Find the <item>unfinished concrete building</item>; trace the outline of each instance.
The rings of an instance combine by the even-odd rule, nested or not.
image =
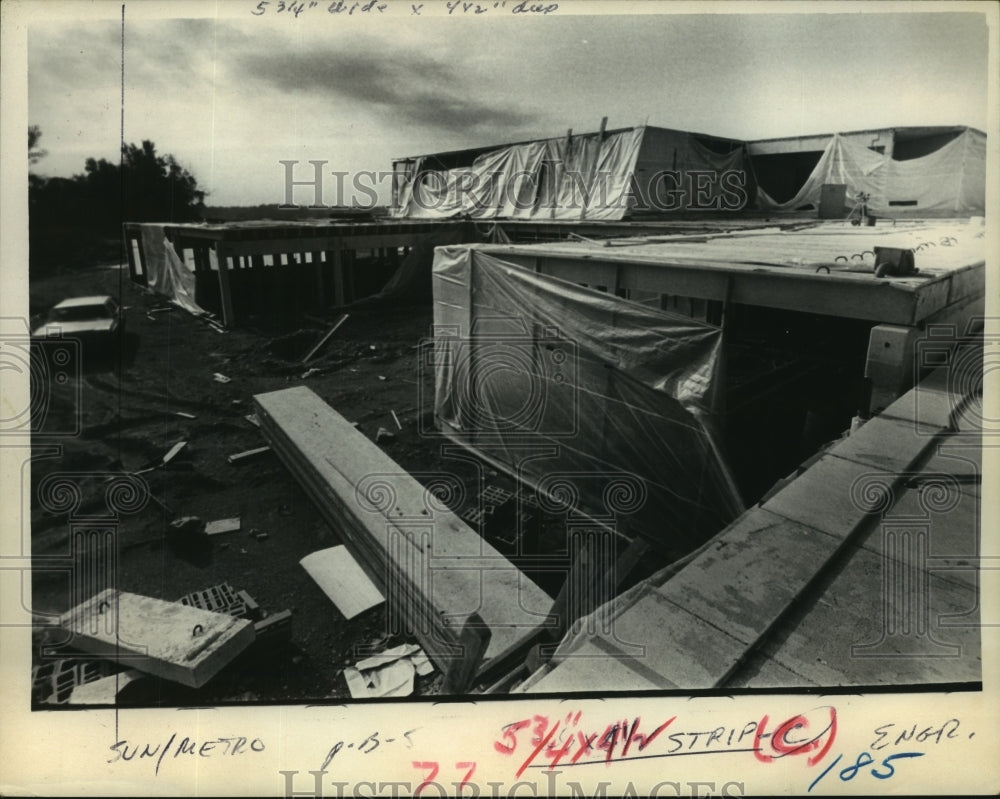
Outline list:
[[[348,289],[373,273],[343,254],[367,249],[386,266],[376,284],[433,276],[435,344],[419,354],[435,371],[434,432],[501,471],[566,519],[565,582],[556,596],[536,601],[520,635],[466,607],[462,633],[485,627],[485,638],[466,637],[478,660],[450,673],[458,690],[592,691],[976,682],[981,678],[978,638],[978,528],[982,370],[981,319],[985,294],[985,135],[972,128],[897,128],[745,142],[646,126],[608,130],[398,159],[389,220],[350,226],[126,226],[132,279],[234,324],[282,291],[310,297],[314,312],[339,308],[384,286]],[[931,605],[864,615],[860,640],[829,634],[831,606],[854,596],[867,608],[919,585],[932,585]],[[266,425],[288,463],[322,497],[322,466],[287,441],[296,416],[277,403],[287,420]],[[912,642],[893,634],[920,628],[920,654],[942,645],[954,658],[885,660]],[[423,575],[458,568],[454,557],[412,544]],[[360,517],[371,512],[347,487],[328,512]],[[907,508],[921,510],[922,537],[894,538]],[[442,606],[409,576],[406,589],[431,616]],[[928,484],[939,486],[955,514],[924,507]],[[856,493],[873,472],[883,476],[878,496]],[[415,535],[385,509],[383,522],[413,543]],[[553,653],[524,660],[531,643],[549,643]],[[650,576],[635,567],[652,562],[665,565]],[[515,557],[497,566],[516,574]],[[366,554],[374,580],[380,561]]]

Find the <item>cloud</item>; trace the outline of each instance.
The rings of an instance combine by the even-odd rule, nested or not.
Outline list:
[[[385,42],[365,39],[337,49],[273,52],[267,54],[242,52],[235,55],[233,66],[235,71],[249,76],[265,88],[307,96],[319,102],[349,101],[376,111],[387,122],[398,127],[417,126],[432,130],[478,134],[488,131],[504,134],[522,129],[536,120],[537,114],[497,97],[488,87],[478,84],[474,77],[419,51],[386,51]]]

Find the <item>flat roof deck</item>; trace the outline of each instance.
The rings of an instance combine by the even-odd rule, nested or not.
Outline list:
[[[939,368],[874,419],[821,454],[771,496],[745,512],[677,569],[665,569],[596,611],[591,633],[564,640],[552,661],[524,682],[519,692],[597,691],[940,684],[976,684],[982,680],[979,626],[980,512],[983,407],[974,380],[954,379],[955,368]],[[982,344],[959,347],[954,358],[972,375],[982,360]]]
[[[985,295],[985,228],[967,221],[884,223],[871,227],[854,227],[838,220],[789,231],[777,227],[710,233],[581,240],[535,244],[477,245],[479,250],[547,275],[605,289],[668,294],[904,325],[916,325],[957,304]],[[873,273],[875,246],[915,250],[916,275],[876,279]]]

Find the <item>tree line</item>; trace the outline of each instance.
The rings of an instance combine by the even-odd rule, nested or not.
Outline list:
[[[140,145],[122,143],[120,162],[90,158],[86,159],[83,173],[69,177],[46,177],[29,172],[29,231],[32,266],[58,265],[52,262],[62,257],[66,265],[95,257],[99,253],[112,257],[118,254],[122,223],[127,221],[173,223],[199,221],[203,218],[205,192],[199,189],[196,178],[171,155],[158,155],[153,141],[143,140]],[[28,133],[29,164],[38,164],[47,153],[39,147],[41,132],[37,126],[30,126]]]

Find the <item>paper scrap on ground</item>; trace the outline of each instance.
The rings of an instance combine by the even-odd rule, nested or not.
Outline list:
[[[416,644],[403,644],[356,663],[354,667],[361,671],[365,671],[385,666],[395,661],[405,657],[410,657],[422,652],[421,648]]]
[[[416,669],[409,659],[400,659],[382,667],[363,672],[354,667],[345,667],[344,674],[347,684],[353,698],[407,697],[413,692]]]
[[[68,699],[68,704],[113,704],[119,692],[132,682],[147,675],[137,670],[130,670],[115,674],[75,687]]]
[[[430,674],[434,671],[434,667],[427,655],[421,649],[409,658],[413,664],[418,675],[422,676],[426,676]]]
[[[348,666],[344,670],[344,676],[353,698],[376,698],[388,696],[406,696],[413,692],[415,675],[426,676],[434,671],[434,667],[418,644],[403,644]]]
[[[352,618],[384,601],[384,597],[343,545],[340,545],[312,553],[301,560],[301,565],[331,600],[346,619]]]

